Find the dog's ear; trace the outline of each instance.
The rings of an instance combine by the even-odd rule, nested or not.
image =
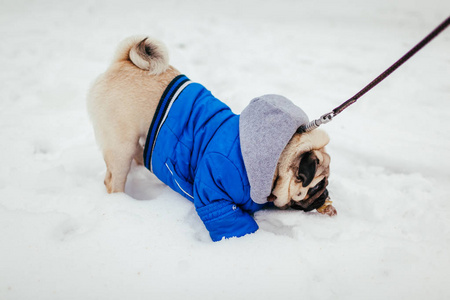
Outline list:
[[[302,157],[300,162],[297,177],[302,181],[302,186],[305,187],[309,185],[312,181],[314,178],[316,172],[318,161],[318,159],[315,154],[311,151],[306,153],[305,153]]]

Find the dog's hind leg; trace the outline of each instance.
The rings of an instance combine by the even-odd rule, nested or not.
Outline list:
[[[103,150],[103,154],[107,169],[104,182],[108,193],[124,192],[126,180],[131,167],[131,163],[135,155],[139,151],[136,147],[140,147],[136,141],[131,140],[127,141],[123,141],[118,143],[113,143],[112,147],[107,146]]]
[[[142,146],[140,145],[138,145],[134,156],[134,159],[138,165],[144,165],[143,150],[144,150]]]

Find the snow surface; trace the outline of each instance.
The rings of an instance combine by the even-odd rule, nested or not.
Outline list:
[[[450,2],[445,0],[299,1],[290,0],[164,1],[109,0],[47,1],[3,0],[0,4],[0,163],[0,299],[378,299],[450,299],[450,259],[450,29],[443,33],[390,77],[325,127],[331,138],[332,173],[329,190],[339,215],[333,218],[295,211],[267,210],[254,215],[261,229],[253,235],[213,243],[190,202],[166,187],[143,168],[135,166],[129,176],[125,194],[108,195],[102,183],[105,170],[85,108],[85,94],[94,78],[107,67],[118,42],[128,35],[143,33],[159,38],[169,46],[172,64],[195,81],[200,82],[239,113],[253,97],[268,93],[279,93],[291,98],[314,119],[350,97],[401,56],[449,15]]]

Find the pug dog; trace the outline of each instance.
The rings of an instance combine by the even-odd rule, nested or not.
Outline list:
[[[327,187],[328,183],[330,160],[330,156],[325,150],[325,146],[329,143],[329,139],[325,132],[321,130],[316,129],[308,133],[296,133],[289,142],[283,151],[279,159],[273,181],[273,188],[269,199],[278,207],[283,209],[290,208],[307,211],[316,209],[319,213],[334,216],[337,212],[329,198]]]
[[[168,52],[164,44],[148,37],[134,36],[126,39],[119,44],[110,67],[97,78],[90,88],[87,99],[87,107],[93,126],[96,139],[106,164],[105,185],[108,193],[124,192],[126,180],[133,160],[146,167],[162,181],[192,202],[214,241],[224,238],[237,237],[254,232],[259,228],[251,215],[261,209],[273,206],[283,209],[289,208],[307,211],[316,210],[320,213],[331,216],[336,215],[336,210],[331,203],[327,190],[330,160],[325,148],[329,141],[328,135],[322,130],[316,129],[307,133],[300,133],[297,129],[308,121],[306,114],[288,99],[278,95],[266,95],[253,99],[240,115],[236,115],[222,102],[216,98],[203,86],[192,81],[169,64]]]

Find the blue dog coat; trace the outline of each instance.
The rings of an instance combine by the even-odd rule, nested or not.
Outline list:
[[[210,234],[213,241],[218,241],[224,238],[236,237],[255,232],[259,227],[251,215],[269,204],[266,199],[271,193],[273,177],[278,159],[282,151],[299,126],[309,121],[303,111],[284,97],[273,95],[264,96],[253,100],[240,116],[233,113],[230,108],[216,98],[202,85],[191,82],[185,75],[180,75],[173,79],[164,92],[157,108],[149,130],[144,151],[144,162],[146,167],[156,175],[159,179],[186,198],[194,203],[197,212]]]

